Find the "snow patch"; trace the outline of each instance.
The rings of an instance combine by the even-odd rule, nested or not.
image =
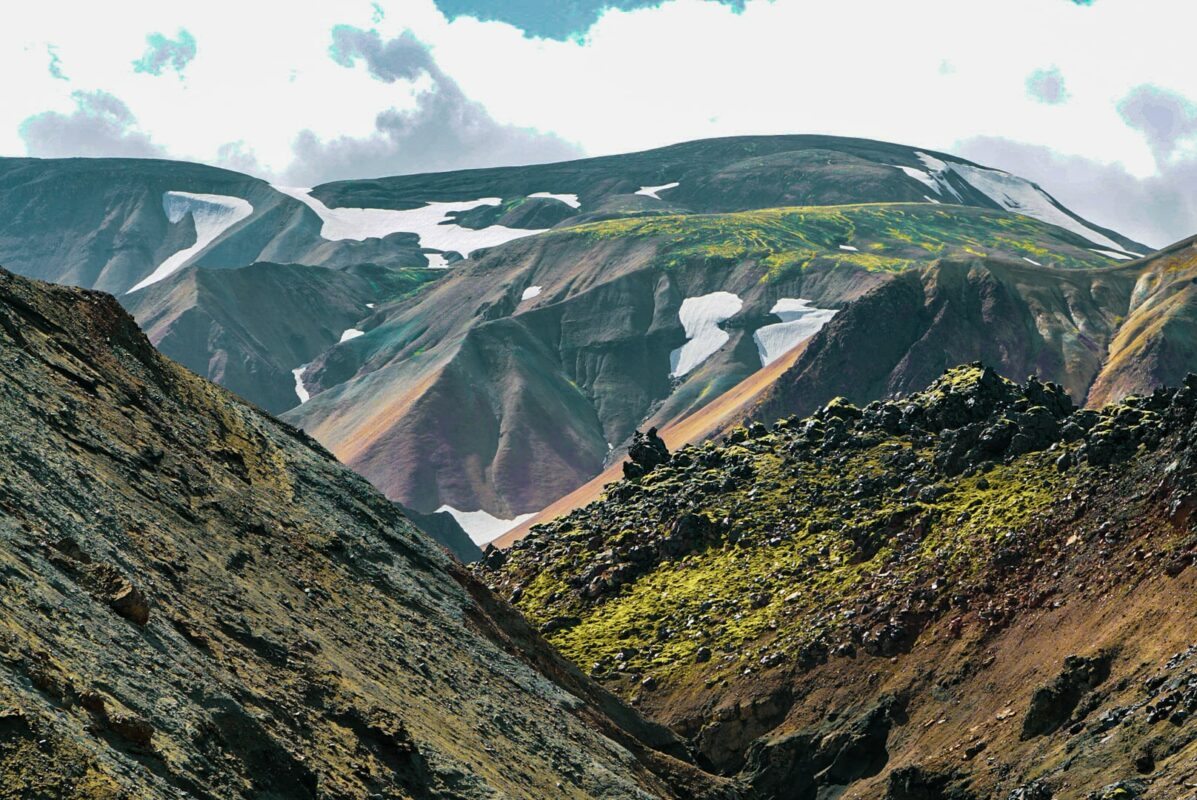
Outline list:
[[[373,309],[377,306],[376,305],[375,303],[366,303],[366,307],[369,309]]]
[[[679,310],[679,317],[688,340],[686,344],[671,352],[671,377],[681,377],[688,373],[720,349],[730,339],[730,335],[718,325],[742,310],[743,302],[736,294],[720,291],[701,296],[684,298]]]
[[[947,162],[924,153],[915,153],[928,169],[931,176],[946,190],[958,199],[961,198],[947,181],[947,174],[952,173],[989,198],[1003,209],[1024,215],[1067,230],[1091,242],[1111,251],[1123,252],[1121,245],[1066,213],[1041,189],[1027,180],[1003,171],[953,162]]]
[[[536,297],[540,295],[542,291],[542,287],[538,285],[528,286],[522,293],[520,301],[525,301]]]
[[[858,252],[858,248],[853,246],[847,245],[839,245],[839,249],[846,251]]]
[[[425,254],[428,261],[427,269],[448,269],[450,265],[444,254],[434,253]]]
[[[909,177],[919,181],[935,192],[939,193],[941,188],[938,181],[929,173],[924,170],[918,168],[899,165],[889,165],[902,171]]]
[[[1099,249],[1088,248],[1093,252],[1118,260],[1132,260],[1132,256],[1125,253]]]
[[[301,404],[306,403],[310,398],[310,394],[306,389],[303,382],[302,376],[309,364],[304,364],[292,370],[295,382],[295,392]]]
[[[551,199],[559,201],[575,209],[580,208],[581,204],[577,194],[557,194],[546,192],[539,192],[528,195],[529,199],[540,198]]]
[[[637,190],[634,194],[648,197],[660,200],[659,192],[675,188],[679,186],[680,182],[674,182],[658,186],[644,186]]]
[[[220,195],[200,194],[177,191],[168,191],[163,194],[163,207],[169,221],[175,225],[191,213],[195,228],[196,240],[193,245],[172,255],[162,262],[150,275],[129,289],[127,293],[132,293],[162,280],[172,275],[234,225],[252,215],[253,207],[249,202],[241,198]]]
[[[405,210],[366,208],[330,208],[311,194],[311,189],[275,186],[276,190],[302,202],[314,211],[322,220],[321,237],[332,241],[380,238],[399,232],[413,233],[418,236],[421,247],[445,251],[457,251],[467,258],[473,251],[544,232],[544,229],[514,229],[497,225],[478,230],[466,228],[452,223],[449,216],[450,212],[464,212],[483,206],[501,205],[501,198],[489,198],[460,202],[431,202],[420,208]]]
[[[924,199],[933,204],[941,204],[941,201],[937,200],[926,195],[924,195]]]
[[[756,331],[753,338],[757,346],[762,366],[766,366],[818,332],[837,312],[836,310],[816,308],[810,305],[810,301],[798,298],[780,298],[769,312],[780,318],[783,322],[764,326]]]
[[[1023,256],[1023,260],[1033,265],[1038,266],[1042,266],[1042,264],[1028,257]]]
[[[364,335],[364,331],[352,328],[351,328],[344,331],[339,339],[339,343],[343,343]]]
[[[435,513],[446,512],[450,514],[476,545],[483,546],[506,533],[534,516],[535,513],[524,514],[508,520],[498,518],[483,510],[471,511],[461,511],[448,505],[442,505]]]

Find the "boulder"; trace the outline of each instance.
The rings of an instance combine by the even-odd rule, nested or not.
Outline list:
[[[636,431],[633,436],[633,441],[628,451],[629,461],[625,462],[623,466],[624,478],[631,480],[641,477],[669,460],[669,453],[664,441],[657,435],[657,429],[654,427],[649,429],[647,433]]]

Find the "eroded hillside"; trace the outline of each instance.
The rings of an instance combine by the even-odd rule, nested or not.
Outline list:
[[[725,786],[688,764],[686,750],[672,732],[644,720],[561,659],[519,618],[406,521],[396,507],[305,436],[162,357],[110,296],[36,283],[0,271],[0,681],[0,798],[414,798],[718,796]]]

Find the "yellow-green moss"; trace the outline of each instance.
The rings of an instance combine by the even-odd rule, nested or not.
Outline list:
[[[725,214],[685,215],[680,214],[601,221],[553,232],[552,236],[582,236],[603,239],[653,238],[661,241],[660,260],[668,269],[695,262],[738,264],[749,260],[760,264],[767,279],[776,280],[823,262],[872,271],[902,271],[926,260],[956,253],[975,256],[1003,255],[1041,260],[1052,255],[1054,264],[1063,267],[1090,267],[1103,265],[1103,259],[1060,238],[1059,231],[1034,219],[981,209],[920,204],[863,204],[846,206],[781,208]],[[841,246],[855,247],[856,251],[842,250]]]

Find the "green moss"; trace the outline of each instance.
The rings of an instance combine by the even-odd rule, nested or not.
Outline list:
[[[769,281],[790,277],[814,264],[842,265],[870,271],[903,271],[927,260],[953,254],[1042,259],[1052,256],[1054,266],[1077,269],[1104,265],[1103,259],[1072,242],[1063,231],[1032,219],[983,209],[923,204],[866,204],[846,206],[784,208],[725,214],[652,216],[601,221],[553,232],[553,236],[582,236],[600,239],[654,238],[662,242],[659,257],[667,269],[697,262],[733,265],[748,261],[757,261]]]
[[[932,462],[937,451],[917,434],[889,435],[874,427],[856,435],[854,446],[795,455],[796,421],[783,433],[733,431],[725,445],[706,444],[689,450],[688,464],[654,470],[634,485],[622,484],[617,496],[572,514],[533,549],[512,549],[505,572],[517,581],[528,564],[518,605],[537,623],[559,616],[579,617],[581,623],[548,636],[569,659],[600,676],[616,675],[613,688],[636,691],[636,675],[651,674],[665,685],[690,686],[760,667],[762,657],[795,661],[810,651],[852,638],[848,631],[863,620],[857,610],[908,604],[916,585],[924,590],[937,578],[935,592],[974,581],[1022,535],[1076,484],[1076,473],[1056,469],[1059,450],[1025,454],[966,477],[946,478]],[[636,562],[627,550],[642,541],[664,541],[671,538],[680,508],[692,507],[716,523],[717,535],[684,555],[663,558],[596,602],[584,590],[607,562]],[[911,403],[946,403],[948,395],[983,396],[1012,389],[1013,385],[981,366],[952,369]],[[830,428],[860,416],[861,410],[837,398],[806,424]],[[1108,409],[1109,418],[1147,411]],[[743,467],[750,470],[729,486],[725,480]],[[696,658],[700,648],[710,649],[710,660]],[[699,466],[717,455],[709,469]]]

